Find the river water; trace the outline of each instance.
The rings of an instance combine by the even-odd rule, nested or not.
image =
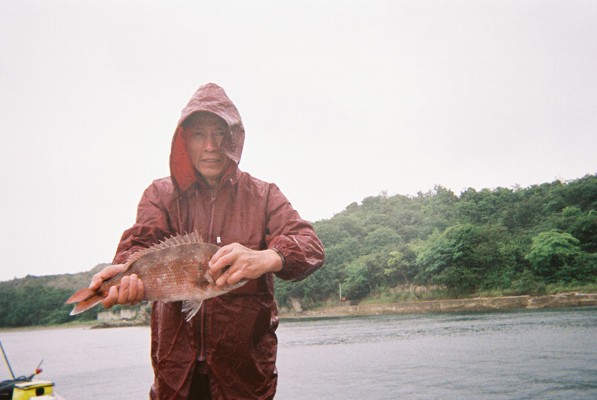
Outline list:
[[[482,313],[465,313],[406,315],[390,315],[312,320],[282,321],[278,331],[279,343],[278,365],[279,373],[278,399],[339,399],[597,399],[597,308],[574,308],[569,309]],[[56,381],[56,391],[67,400],[82,399],[106,399],[117,400],[146,399],[152,376],[149,355],[149,329],[144,327],[105,329],[65,328],[0,332],[0,336],[16,375],[30,374],[42,358],[44,371],[39,377]],[[0,379],[7,379],[7,368],[0,367]]]

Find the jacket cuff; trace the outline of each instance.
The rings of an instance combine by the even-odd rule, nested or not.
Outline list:
[[[277,247],[273,246],[269,248],[275,251],[281,259],[282,261],[282,269],[285,267],[286,263],[286,259],[284,255]]]
[[[286,266],[290,256],[291,256],[291,250],[290,250],[287,242],[287,238],[283,236],[277,236],[269,243],[268,248],[275,251],[281,257],[283,264],[283,268]]]

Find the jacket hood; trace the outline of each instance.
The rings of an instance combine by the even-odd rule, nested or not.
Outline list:
[[[191,115],[198,112],[207,112],[212,113],[220,117],[228,124],[231,140],[225,142],[223,152],[234,164],[235,170],[239,163],[243,149],[245,132],[240,115],[237,109],[221,87],[213,83],[209,83],[200,87],[191,98],[187,105],[183,110],[173,137],[170,158],[170,171],[172,179],[179,190],[184,192],[197,181],[197,174],[186,149],[183,134],[183,122]]]

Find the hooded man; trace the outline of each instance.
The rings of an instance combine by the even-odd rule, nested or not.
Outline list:
[[[150,399],[270,399],[274,397],[277,381],[276,359],[277,345],[276,329],[278,324],[277,309],[274,299],[274,274],[285,280],[301,280],[323,265],[324,250],[310,223],[302,219],[276,185],[258,180],[238,168],[242,152],[245,132],[239,113],[222,88],[214,84],[207,84],[197,90],[183,111],[173,137],[170,159],[170,177],[155,180],[145,191],[138,206],[136,223],[123,233],[113,264],[124,263],[131,254],[173,235],[196,231],[207,242],[222,246],[210,260],[210,271],[219,286],[232,285],[244,279],[249,280],[245,285],[225,295],[204,301],[199,313],[187,323],[181,309],[181,302],[153,302],[151,318],[151,355],[154,372],[154,381],[150,393]],[[117,304],[133,304],[143,299],[143,283],[135,275],[123,279],[119,289],[113,287],[103,304],[107,307]],[[102,280],[119,272],[109,266],[93,278],[90,288],[97,288]]]

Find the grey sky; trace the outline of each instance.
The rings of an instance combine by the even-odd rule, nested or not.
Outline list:
[[[110,262],[121,232],[134,222],[136,205],[145,187],[154,179],[167,175],[170,140],[181,110],[198,86],[211,81],[222,85],[241,112],[247,133],[241,168],[260,179],[276,182],[303,216],[312,221],[331,217],[352,202],[386,191],[390,194],[415,194],[441,184],[459,194],[463,189],[524,186],[561,179],[568,180],[596,173],[597,129],[597,1],[418,1],[223,1],[217,2],[177,1],[0,1],[0,101],[2,145],[0,149],[3,225],[0,240],[3,252],[0,281],[16,277],[85,271],[101,262]]]

